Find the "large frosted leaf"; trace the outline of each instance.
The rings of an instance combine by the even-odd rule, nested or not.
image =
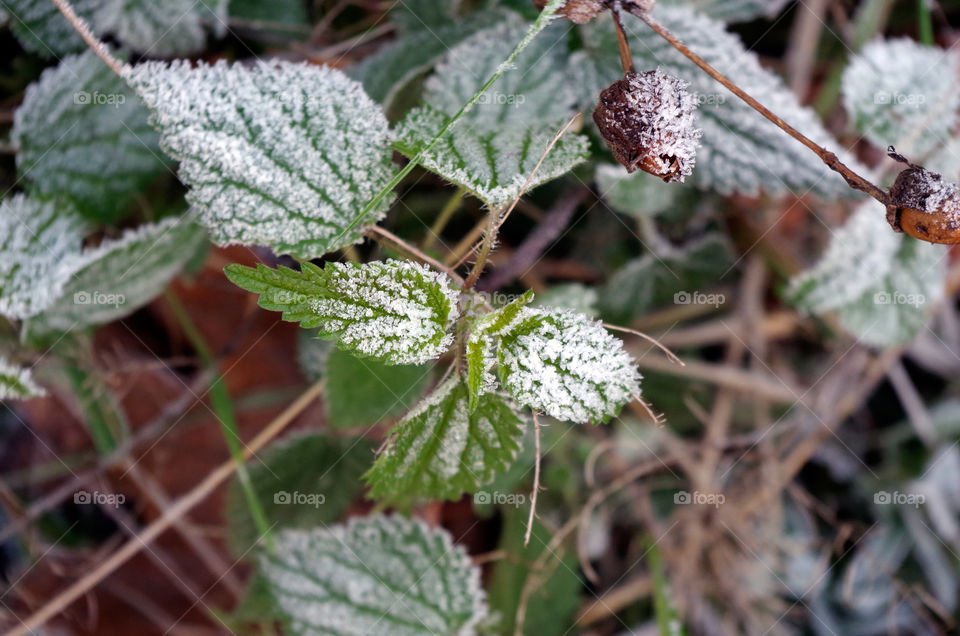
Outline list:
[[[869,200],[861,206],[844,226],[834,231],[832,239],[823,257],[815,266],[793,279],[787,291],[787,298],[801,310],[817,314],[834,311],[842,326],[865,343],[880,347],[909,343],[925,325],[932,309],[943,298],[947,261],[947,250],[942,246],[927,244],[902,234],[892,233],[886,221],[882,205]]]
[[[16,112],[11,138],[18,150],[17,162],[21,178],[30,192],[50,197],[61,196],[70,200],[81,214],[95,220],[111,220],[126,209],[132,197],[164,169],[158,135],[147,122],[149,112],[139,101],[131,89],[90,51],[81,55],[64,58],[58,66],[44,71],[39,81],[28,87],[23,103]]]
[[[630,356],[623,349],[622,342],[608,333],[599,323],[564,309],[523,309],[521,321],[509,333],[501,338],[498,353],[500,379],[505,389],[522,404],[558,419],[581,423],[604,421],[617,414],[622,406],[640,395],[639,375]]]
[[[403,29],[408,30],[428,29],[442,26],[454,21],[463,0],[447,0],[439,3],[434,0],[405,0],[393,6],[390,19]]]
[[[271,586],[273,595],[292,622],[292,633],[304,636],[365,636],[381,633],[397,636],[474,635],[478,622],[486,616],[487,608],[479,571],[462,548],[454,545],[451,536],[445,530],[428,528],[424,522],[393,517],[372,517],[351,520],[347,525],[309,531],[285,531],[276,537],[276,550],[261,557],[262,572]]]
[[[877,40],[866,45],[861,55],[856,57],[843,74],[843,89],[844,103],[858,131],[882,149],[895,144],[901,152],[922,155],[934,149],[948,138],[957,121],[957,111],[960,106],[960,88],[956,82],[944,79],[960,77],[960,58],[956,52],[925,46],[906,38],[890,40]]]
[[[448,331],[458,316],[457,303],[459,295],[451,286],[447,276],[408,261],[389,261],[359,264],[330,262],[322,269],[306,261],[299,272],[283,267],[274,270],[259,263],[255,269],[238,265],[229,265],[224,272],[233,283],[249,291],[260,294],[259,303],[262,308],[283,312],[283,320],[299,322],[306,328],[320,327],[322,337],[339,337],[338,345],[349,351],[393,364],[420,364],[440,356],[452,343],[452,336]]]
[[[503,207],[518,195],[552,139],[573,112],[576,96],[565,76],[565,32],[555,27],[546,29],[519,57],[515,68],[497,81],[446,137],[428,152],[422,162],[425,167],[468,189],[491,207]],[[523,21],[514,19],[477,33],[451,50],[426,84],[424,97],[425,107],[414,109],[398,127],[396,148],[409,157],[424,149],[445,124],[497,69],[526,31]],[[529,184],[533,187],[563,174],[588,157],[589,144],[584,136],[567,133],[557,144]]]
[[[0,0],[0,9],[9,13],[11,27],[18,40],[27,51],[48,58],[59,57],[66,54],[82,50],[85,45],[80,37],[62,15],[53,2],[41,0]],[[110,0],[77,0],[71,3],[76,13],[90,22],[102,6]]]
[[[118,239],[105,241],[95,248],[86,250],[81,254],[59,299],[51,306],[28,322],[27,331],[35,335],[107,323],[128,315],[152,301],[183,268],[207,240],[204,230],[185,218],[169,217],[159,222],[145,225],[126,232]]]
[[[644,172],[627,173],[621,165],[604,163],[597,166],[595,177],[598,192],[613,209],[619,212],[640,218],[655,215],[671,207],[677,197],[680,188],[675,184],[669,184],[657,179],[652,179]]]
[[[472,321],[466,345],[467,381],[469,396],[469,409],[472,414],[479,404],[479,396],[495,390],[496,383],[492,370],[496,363],[496,348],[499,338],[510,331],[521,317],[522,309],[532,301],[534,296],[532,291],[528,291],[524,295],[498,310],[482,315]]]
[[[673,5],[686,5],[714,18],[727,22],[739,22],[751,20],[762,17],[773,18],[783,10],[790,0],[660,0],[660,4],[664,6]]]
[[[361,476],[368,467],[373,450],[369,441],[355,438],[335,438],[317,434],[308,434],[293,437],[271,447],[249,463],[250,480],[265,516],[274,526],[274,532],[289,528],[307,529],[339,520],[362,488]],[[260,538],[239,482],[233,480],[227,492],[226,507],[228,542],[235,555],[246,555]]]
[[[488,393],[480,397],[475,410],[470,412],[467,386],[459,377],[448,380],[412,410],[393,430],[383,451],[366,477],[371,485],[371,496],[375,498],[408,499],[457,499],[465,492],[473,492],[511,464],[519,448],[525,422],[511,404],[499,395]]]
[[[69,206],[49,201],[39,201],[20,194],[0,202],[0,314],[15,319],[22,319],[35,315],[52,305],[59,297],[77,267],[86,224]]]
[[[41,397],[45,395],[44,389],[36,384],[29,369],[21,368],[4,358],[0,355],[0,401],[27,399],[37,397]]]
[[[725,194],[736,192],[753,194],[762,189],[775,194],[789,190],[802,194],[812,192],[831,198],[852,192],[841,177],[827,168],[818,157],[713,80],[639,20],[628,20],[626,24],[637,68],[655,68],[688,81],[699,102],[698,125],[703,131],[692,182],[702,188],[713,189]],[[738,37],[726,32],[722,23],[703,16],[686,7],[659,7],[654,15],[680,39],[749,94],[816,142],[829,148],[854,170],[864,174],[867,170],[846,153],[824,128],[811,109],[803,107],[778,77],[761,67],[755,54],[746,50]],[[573,84],[580,87],[584,107],[594,108],[599,91],[622,76],[613,28],[604,19],[583,26],[585,52],[572,56]]]
[[[357,215],[392,177],[387,122],[378,106],[365,95],[359,84],[332,68],[282,62],[249,66],[220,63],[192,68],[185,62],[167,64],[152,62],[132,68],[130,80],[146,103],[154,110],[153,121],[160,129],[163,148],[180,163],[180,178],[191,188],[187,195],[217,244],[266,244],[277,252],[312,258],[360,240],[364,227],[377,222],[391,203],[388,196],[363,219]]]

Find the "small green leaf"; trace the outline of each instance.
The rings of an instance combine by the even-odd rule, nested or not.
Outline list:
[[[46,70],[37,82],[28,87],[23,103],[16,111],[11,139],[18,149],[17,160],[18,170],[30,193],[50,198],[61,196],[71,201],[82,215],[96,221],[113,221],[125,212],[132,198],[166,168],[159,146],[159,136],[148,123],[149,110],[141,104],[133,91],[94,54],[89,51],[81,55],[64,58],[57,67]]]
[[[595,179],[598,192],[611,207],[618,212],[639,218],[653,216],[670,208],[675,202],[680,191],[677,184],[668,184],[658,179],[652,179],[644,172],[627,173],[620,164],[603,164],[598,165],[595,174]]]
[[[343,516],[352,501],[359,495],[362,485],[360,477],[369,465],[372,447],[369,441],[357,438],[336,438],[318,434],[308,434],[287,439],[251,460],[249,467],[250,480],[265,515],[276,531],[292,528],[307,529],[338,520]],[[260,537],[239,483],[234,479],[226,493],[226,515],[228,522],[228,545],[236,556],[248,554]]]
[[[417,499],[457,499],[465,492],[473,492],[511,464],[517,453],[525,422],[513,405],[497,394],[488,393],[480,397],[476,410],[470,414],[467,385],[459,378],[455,377],[448,380],[420,403],[394,428],[383,451],[365,478],[371,485],[370,497],[402,500]]]
[[[179,176],[190,188],[187,197],[218,244],[264,244],[278,252],[309,259],[359,241],[364,227],[378,222],[391,203],[387,196],[362,219],[357,214],[389,183],[392,173],[388,124],[378,105],[368,98],[359,84],[335,68],[283,62],[259,63],[250,67],[240,64],[191,65],[181,60],[169,65],[152,61],[130,69],[127,78],[154,113],[152,121],[160,130],[163,150],[180,162]]]
[[[534,296],[532,290],[527,292],[504,307],[479,317],[472,322],[466,346],[467,378],[467,385],[469,393],[469,411],[472,415],[476,409],[481,395],[495,389],[495,381],[491,370],[496,361],[495,348],[498,337],[508,331],[519,317],[521,310],[533,300]]]
[[[233,283],[249,291],[260,294],[259,303],[262,308],[283,312],[283,320],[298,322],[305,328],[321,327],[320,337],[339,337],[339,345],[346,350],[392,364],[421,364],[442,355],[452,342],[452,335],[447,332],[458,316],[457,303],[459,296],[446,275],[408,261],[388,261],[362,264],[328,262],[323,270],[307,261],[299,272],[283,267],[274,270],[261,264],[254,268],[237,265],[228,265],[224,272]]]
[[[520,403],[557,419],[581,423],[604,421],[617,414],[623,405],[640,395],[639,375],[630,356],[624,350],[620,340],[610,335],[599,322],[593,322],[584,316],[562,309],[528,309],[523,310],[520,321],[501,339],[498,351],[500,381],[505,389]]]
[[[38,397],[46,396],[45,390],[35,383],[30,369],[19,367],[0,355],[0,401],[13,400],[23,400]]]
[[[281,608],[291,619],[291,633],[306,636],[356,636],[382,633],[394,636],[475,635],[477,625],[487,614],[485,596],[480,583],[480,572],[462,547],[455,546],[449,533],[441,529],[431,529],[422,521],[391,517],[371,517],[351,520],[347,525],[309,531],[284,531],[277,536],[277,549],[261,557],[262,570]]]
[[[329,355],[326,364],[326,376],[327,382],[324,403],[327,416],[327,425],[334,428],[368,427],[378,423],[384,419],[405,412],[424,393],[431,376],[431,369],[413,365],[390,365],[371,359],[362,359],[340,349],[334,349]]]

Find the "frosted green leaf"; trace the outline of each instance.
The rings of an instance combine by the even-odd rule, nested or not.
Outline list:
[[[165,169],[159,146],[159,136],[147,122],[149,111],[139,101],[131,89],[89,50],[81,55],[64,58],[57,67],[46,70],[37,82],[28,87],[23,103],[16,112],[11,138],[18,150],[17,163],[20,175],[29,192],[49,197],[61,196],[70,200],[81,214],[94,220],[111,221],[126,210],[132,197]]]
[[[955,52],[922,45],[908,38],[876,40],[866,45],[861,55],[856,57],[844,72],[842,88],[845,107],[858,131],[882,149],[894,144],[902,153],[924,154],[936,148],[948,138],[957,121],[957,111],[960,106],[960,90],[956,82],[944,79],[960,76],[960,56]]]
[[[320,327],[320,337],[339,337],[338,345],[345,350],[393,364],[420,364],[438,357],[447,350],[454,337],[448,332],[458,316],[457,304],[459,296],[446,275],[408,261],[388,261],[362,264],[330,262],[322,269],[306,261],[299,272],[283,267],[272,269],[261,264],[254,268],[233,264],[225,268],[226,275],[235,284],[249,291],[260,294],[259,303],[262,308],[283,312],[283,320],[298,322],[305,328]]]
[[[692,182],[702,189],[713,189],[725,194],[734,193],[755,194],[762,190],[769,193],[796,192],[802,194],[813,192],[825,197],[850,196],[851,190],[840,176],[828,169],[818,157],[717,83],[639,20],[627,20],[626,25],[637,68],[655,68],[690,82],[689,91],[698,101],[697,124],[703,131]],[[868,171],[848,153],[843,151],[811,110],[800,105],[793,94],[778,77],[761,66],[756,55],[746,50],[738,37],[727,32],[723,23],[698,14],[688,7],[658,7],[656,18],[714,67],[779,116],[819,144],[830,148],[854,171],[863,173]],[[608,20],[596,20],[582,27],[585,50],[571,57],[572,84],[580,87],[583,107],[593,109],[600,91],[622,76],[614,31]]]
[[[46,393],[44,389],[36,384],[29,369],[19,367],[0,355],[0,401],[11,400],[21,400],[44,396]]]
[[[604,163],[597,166],[595,177],[598,192],[614,210],[637,218],[655,215],[671,207],[675,201],[679,191],[677,185],[665,183],[658,179],[652,179],[644,172],[627,173],[621,165]]]
[[[85,231],[85,222],[69,206],[49,201],[38,201],[21,194],[0,202],[0,314],[15,319],[22,319],[35,315],[54,304],[78,266],[80,252]]]
[[[565,283],[552,286],[540,293],[532,304],[533,307],[547,307],[564,308],[591,317],[596,317],[598,313],[598,293],[596,289],[580,283]]]
[[[379,499],[458,499],[465,492],[473,492],[490,481],[513,462],[519,448],[525,422],[513,405],[498,394],[488,393],[481,396],[473,413],[469,413],[469,398],[467,386],[460,377],[452,377],[421,402],[392,431],[385,447],[366,477],[371,486],[370,496]]]
[[[434,0],[405,0],[396,4],[391,11],[391,21],[395,23],[401,28],[407,30],[423,29],[439,27],[454,21],[459,10],[462,0],[449,0],[439,3]]]
[[[56,302],[26,324],[28,333],[37,335],[108,323],[128,315],[152,301],[182,269],[207,239],[202,228],[185,218],[169,217],[159,222],[145,225],[125,232],[119,239],[105,241],[95,248],[85,250],[77,260],[70,278]]]
[[[759,18],[772,19],[780,13],[790,0],[659,0],[660,6],[685,5],[716,19],[726,22],[743,22]]]
[[[534,299],[533,291],[529,291],[504,307],[476,318],[471,324],[466,346],[467,382],[469,397],[469,410],[472,414],[476,409],[481,395],[495,390],[495,380],[492,370],[496,363],[496,353],[495,348],[499,337],[509,332],[520,318],[521,310]]]
[[[599,323],[564,309],[527,309],[523,310],[520,321],[501,339],[498,351],[500,383],[520,403],[557,419],[581,423],[604,421],[617,414],[623,405],[640,395],[639,376],[631,357],[623,348],[622,342],[608,333]]]
[[[284,440],[251,460],[249,467],[250,480],[265,515],[274,526],[274,532],[288,528],[308,529],[339,520],[362,489],[361,475],[368,468],[373,448],[369,441],[357,438],[336,438],[318,434],[305,434]],[[235,479],[231,483],[226,495],[227,540],[232,552],[239,556],[247,554],[260,538],[257,527],[250,515],[250,510],[239,482]]]
[[[933,308],[943,298],[947,263],[947,251],[943,246],[927,244],[905,235],[891,232],[885,219],[883,206],[871,200],[860,206],[848,222],[835,231],[826,252],[817,264],[792,280],[786,293],[788,300],[800,310],[815,314],[834,311],[844,328],[865,343],[879,347],[909,343],[925,325]]]
[[[454,545],[449,533],[442,529],[430,529],[423,521],[380,516],[354,519],[345,525],[309,531],[284,531],[276,537],[276,550],[261,557],[261,568],[280,606],[292,620],[292,633],[302,636],[365,636],[380,633],[396,636],[475,635],[477,625],[487,614],[485,595],[481,587],[479,568],[473,565],[464,548]]]
[[[25,50],[46,58],[52,58],[83,50],[85,45],[79,36],[52,2],[43,0],[0,0],[0,8],[9,14],[12,31]],[[70,3],[77,14],[89,22],[104,5],[108,4],[111,0],[76,0]]]
[[[257,64],[250,67],[222,63],[192,67],[184,60],[169,64],[154,62],[138,65],[129,72],[129,80],[154,113],[152,122],[160,129],[162,148],[180,162],[179,178],[191,188],[187,195],[217,244],[265,244],[277,251],[308,259],[361,240],[363,227],[378,222],[392,202],[388,196],[363,219],[357,214],[392,178],[388,123],[377,105],[366,96],[359,84],[332,68],[282,62]]]

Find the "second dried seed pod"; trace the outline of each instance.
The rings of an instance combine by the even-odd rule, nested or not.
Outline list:
[[[632,173],[638,168],[669,182],[681,182],[692,173],[697,148],[702,131],[695,127],[695,100],[687,91],[688,82],[656,70],[641,73],[629,72],[620,80],[601,92],[598,105],[593,114],[594,120],[616,160]]]
[[[960,188],[955,184],[945,182],[940,174],[931,172],[922,167],[911,164],[901,172],[889,192],[890,202],[887,211],[887,218],[894,229],[931,243],[952,244],[960,244]]]

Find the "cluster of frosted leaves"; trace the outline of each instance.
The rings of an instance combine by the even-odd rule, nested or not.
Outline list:
[[[379,107],[364,93],[360,85],[333,68],[283,62],[230,65],[224,62],[193,67],[182,61],[169,64],[153,62],[136,66],[127,73],[130,82],[154,113],[151,121],[160,129],[162,148],[180,162],[179,176],[190,188],[187,197],[218,244],[265,244],[277,252],[304,258],[315,257],[361,240],[363,227],[377,223],[391,203],[387,196],[362,219],[359,212],[386,186],[392,176],[388,124]]]
[[[19,367],[0,355],[0,400],[19,400],[41,397],[46,394],[43,388],[36,384],[29,369]]]
[[[89,24],[93,31],[100,37],[110,35],[126,48],[148,55],[164,57],[195,54],[204,47],[206,40],[203,22],[212,20],[214,12],[205,3],[192,0],[75,0],[72,4],[76,13]],[[56,57],[83,50],[84,43],[52,2],[41,0],[0,0],[0,6],[9,12],[14,32],[25,49],[44,57]],[[216,2],[216,17],[223,21],[225,2]]]
[[[67,206],[51,201],[40,201],[21,194],[0,202],[0,314],[13,319],[23,319],[38,314],[55,303],[76,269],[87,224]]]
[[[127,231],[119,238],[105,241],[96,247],[83,251],[76,260],[69,279],[65,285],[59,298],[39,315],[26,322],[26,331],[34,336],[108,323],[126,316],[152,301],[187,264],[207,242],[206,234],[202,227],[183,217],[169,217],[159,222],[143,225]]]
[[[845,107],[858,131],[882,149],[894,144],[902,153],[924,154],[936,148],[948,138],[957,121],[957,112],[960,105],[960,56],[955,52],[922,45],[908,38],[876,40],[866,45],[844,72],[842,86]]]
[[[760,18],[765,18],[769,19],[777,16],[791,0],[660,0],[658,4],[663,6],[678,5],[685,5],[713,18],[727,22],[743,22]]]
[[[17,166],[29,192],[43,196],[62,196],[70,200],[81,214],[91,219],[110,220],[125,210],[131,198],[165,168],[159,146],[159,136],[148,123],[149,112],[122,79],[118,77],[91,51],[80,55],[64,58],[57,67],[46,70],[37,82],[28,87],[23,103],[16,112],[11,138],[17,149]]]
[[[595,180],[598,192],[613,210],[639,218],[655,215],[671,207],[676,199],[678,191],[676,184],[666,184],[662,180],[649,178],[645,173],[639,172],[631,174],[626,172],[622,166],[617,164],[602,163],[597,166],[595,173]]]
[[[522,309],[533,300],[533,293],[528,291],[524,295],[498,310],[484,314],[472,321],[466,346],[467,380],[469,395],[469,406],[471,414],[476,408],[482,395],[496,389],[496,381],[492,371],[496,364],[496,347],[501,337],[510,332],[520,319]]]
[[[476,633],[477,624],[487,615],[487,604],[481,585],[479,568],[473,565],[464,548],[455,545],[449,533],[442,529],[431,528],[419,520],[379,516],[354,519],[344,525],[312,530],[288,530],[276,535],[276,550],[261,555],[261,568],[275,598],[291,621],[292,633],[304,636],[365,636],[386,632],[392,636],[425,636],[439,634],[470,636]]]
[[[803,311],[815,314],[834,312],[842,326],[861,341],[874,346],[883,347],[909,343],[926,324],[931,310],[943,298],[948,251],[942,246],[928,244],[902,234],[891,233],[884,216],[884,209],[879,203],[868,201],[858,208],[847,224],[833,232],[833,237],[824,255],[816,265],[793,279],[787,291],[789,301]]]
[[[499,374],[502,386],[520,403],[557,419],[581,423],[605,421],[617,414],[622,406],[640,394],[639,375],[629,354],[623,349],[622,342],[608,333],[600,323],[564,309],[538,309],[524,308],[520,319],[500,341],[498,349]]]
[[[713,189],[725,194],[736,192],[755,194],[761,190],[776,194],[788,190],[802,193],[813,192],[826,197],[847,196],[851,191],[842,178],[828,169],[818,157],[721,86],[640,21],[631,20],[626,23],[637,69],[659,68],[663,72],[688,81],[698,104],[697,122],[703,132],[692,182],[703,189]],[[704,59],[787,122],[821,145],[836,149],[837,144],[811,110],[802,106],[779,78],[761,66],[755,54],[746,50],[738,37],[727,32],[723,23],[698,14],[688,7],[659,7],[654,14],[662,23]],[[582,106],[592,108],[600,91],[622,76],[614,30],[608,21],[595,21],[581,27],[585,48],[571,56],[572,84],[580,88]],[[856,171],[867,171],[848,152],[837,152],[838,156]]]
[[[576,96],[566,75],[566,31],[553,26],[547,29],[524,50],[513,68],[497,81],[444,139],[437,143],[423,158],[423,165],[446,179],[466,188],[491,207],[502,207],[518,196],[552,139],[574,111]],[[520,19],[512,19],[477,33],[449,51],[425,85],[424,99],[426,106],[412,110],[398,126],[396,148],[405,155],[412,156],[424,150],[440,130],[497,70],[526,32],[526,26]],[[559,140],[529,184],[530,188],[562,175],[587,158],[590,144],[584,136],[567,133]]]
[[[305,328],[320,327],[320,337],[338,337],[339,346],[360,356],[372,358],[392,364],[420,364],[438,357],[449,348],[453,337],[449,330],[458,316],[457,303],[459,296],[446,275],[409,261],[387,261],[362,264],[330,262],[322,269],[308,262],[302,264],[300,272],[283,267],[272,269],[260,263],[254,268],[234,264],[226,267],[225,273],[234,284],[259,295],[259,305],[267,310],[282,311],[284,320],[298,322]]]
[[[460,377],[452,377],[421,402],[392,430],[385,447],[366,477],[371,486],[370,497],[381,499],[459,499],[464,492],[473,492],[510,466],[515,459],[524,430],[525,421],[512,403],[500,395],[489,393],[480,396],[472,413],[466,384]]]

